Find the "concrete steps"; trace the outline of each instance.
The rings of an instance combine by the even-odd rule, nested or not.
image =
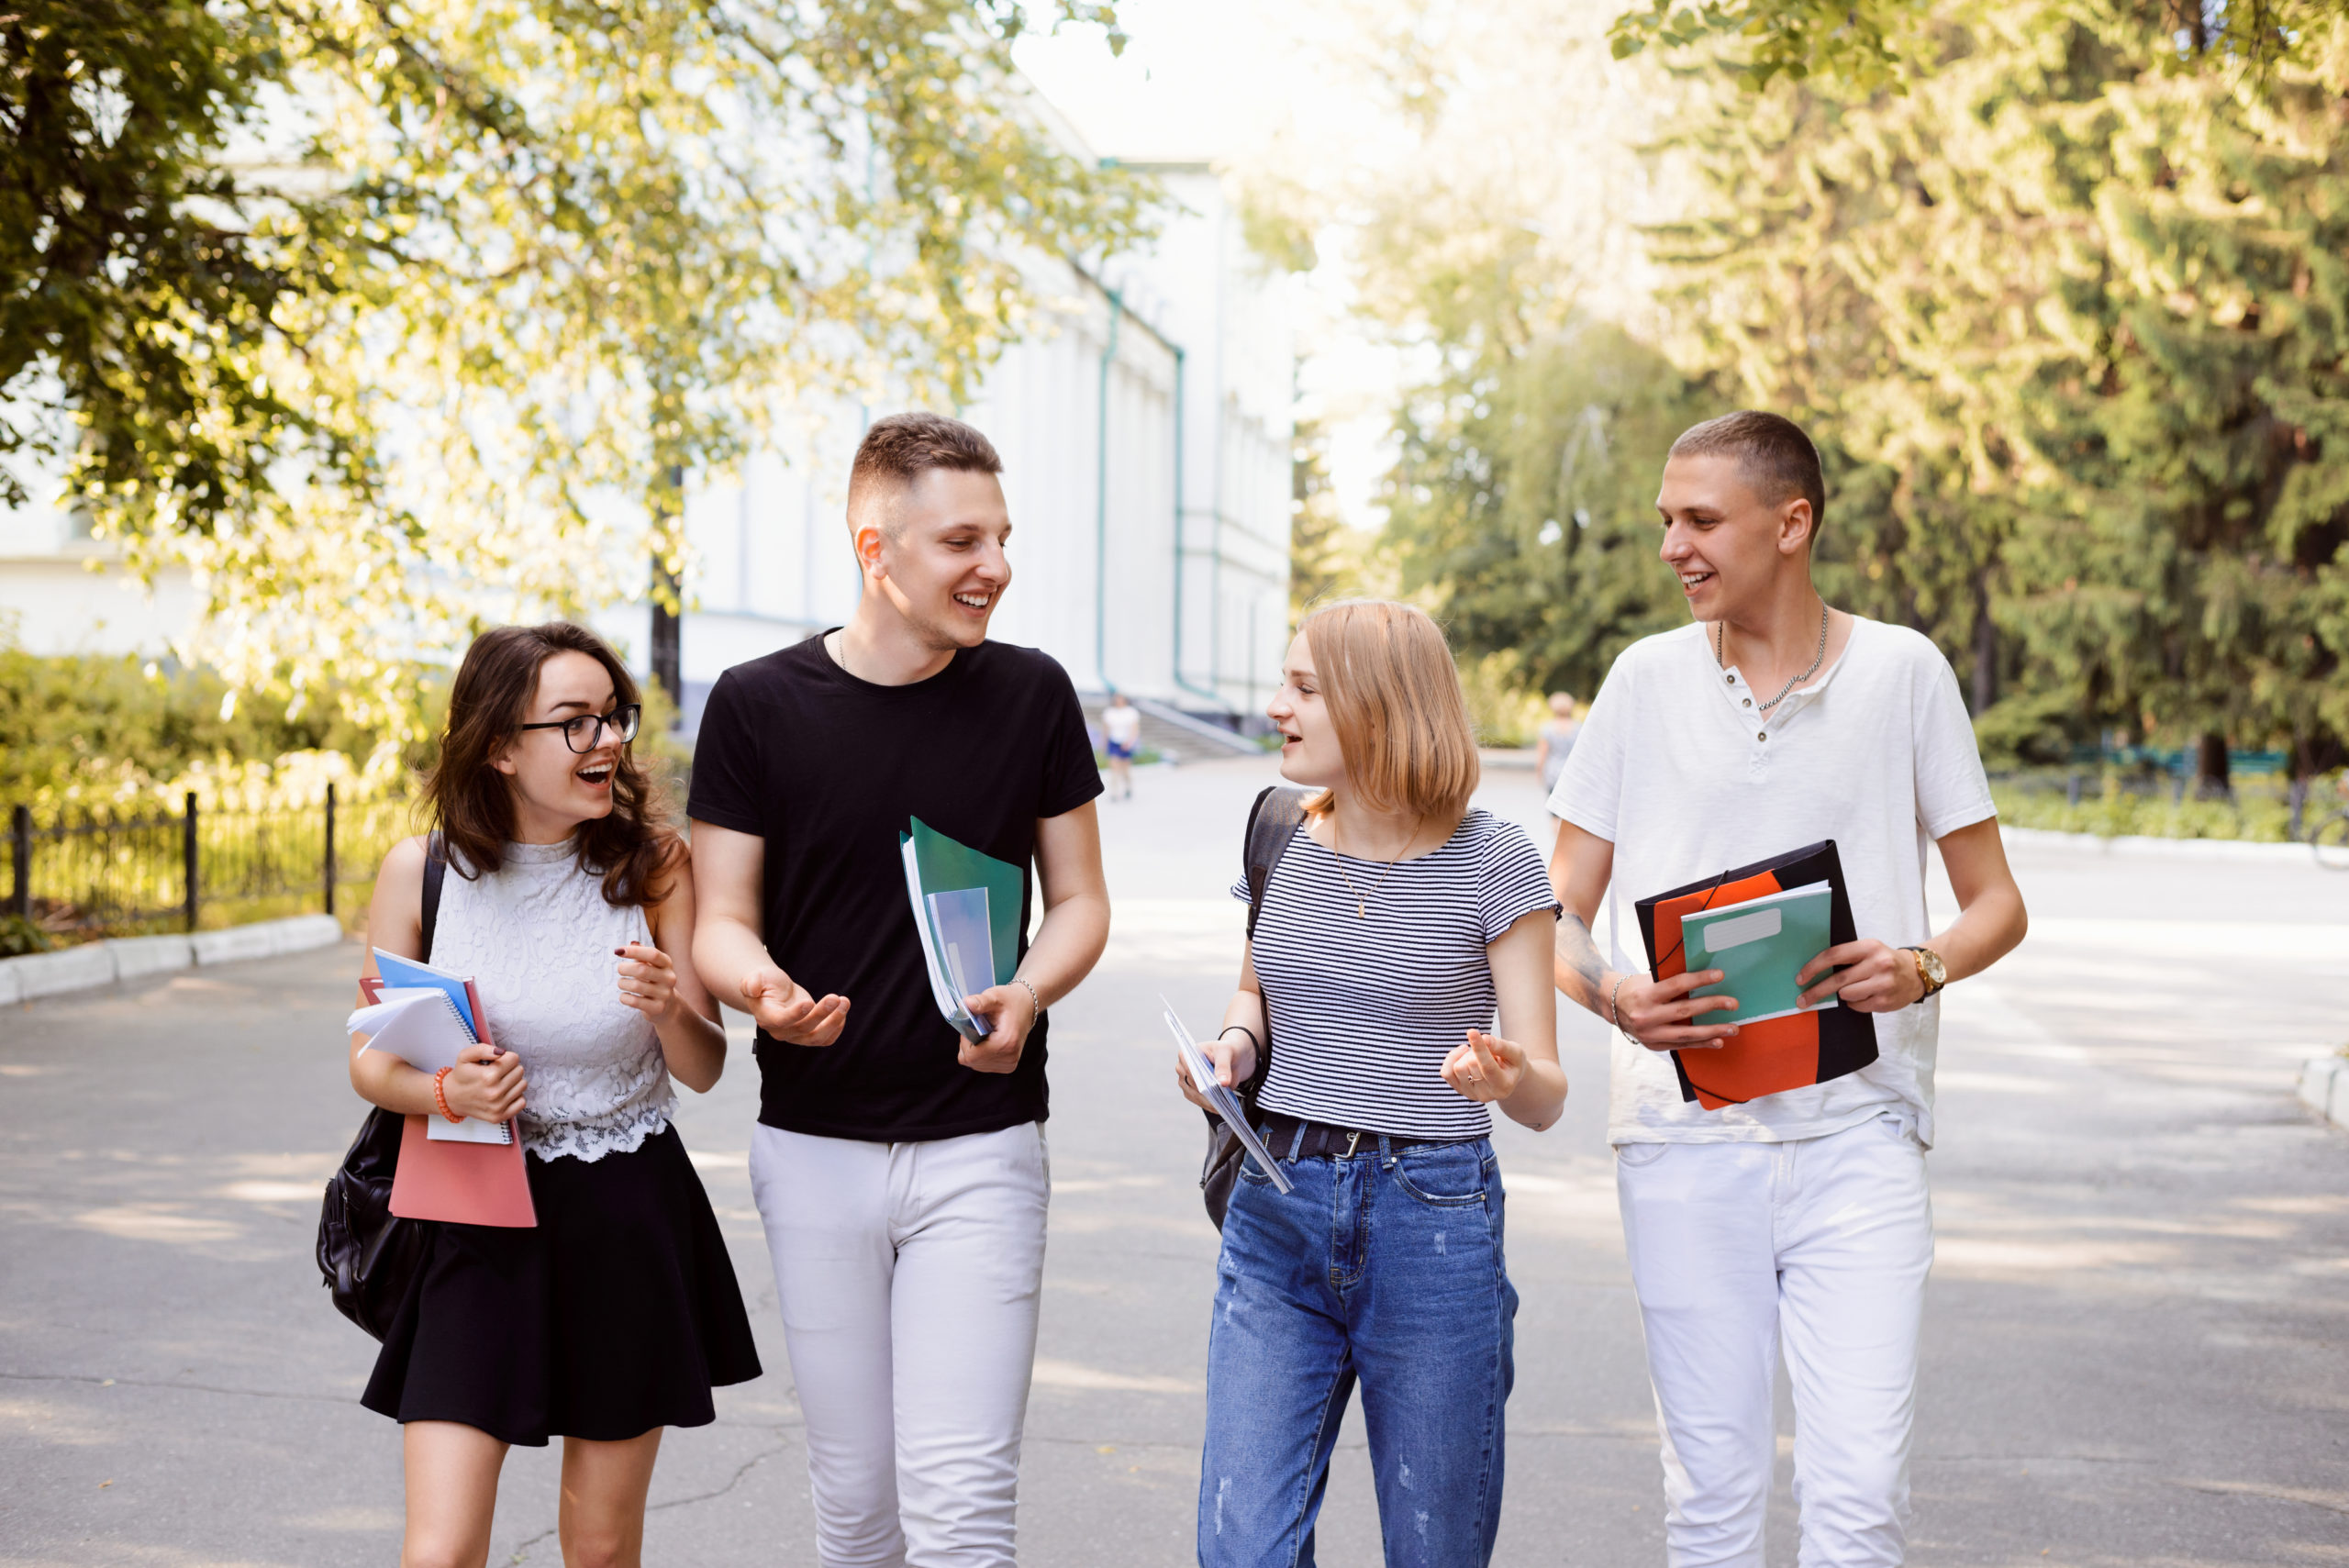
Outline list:
[[[1129,699],[1141,716],[1141,746],[1172,761],[1200,761],[1227,756],[1260,756],[1264,753],[1255,742],[1211,722],[1198,718],[1153,699]],[[1081,694],[1080,700],[1088,723],[1097,729],[1108,700],[1103,696]]]

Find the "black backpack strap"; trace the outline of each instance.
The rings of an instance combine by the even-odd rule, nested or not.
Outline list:
[[[448,865],[443,835],[438,830],[432,830],[427,838],[427,861],[422,885],[421,912],[422,961],[429,963],[432,956],[438,911]]]
[[[1251,811],[1244,843],[1245,875],[1250,895],[1247,932],[1252,942],[1271,876],[1288,848],[1305,815],[1304,806],[1312,792],[1299,787],[1275,785],[1261,792]],[[1273,1051],[1272,1004],[1269,994],[1264,992],[1265,1030],[1253,1073],[1238,1088],[1252,1119],[1256,1096],[1268,1073]]]
[[[1246,934],[1252,940],[1270,877],[1293,840],[1296,828],[1305,817],[1305,804],[1311,793],[1300,787],[1276,785],[1261,792],[1251,810],[1244,843],[1244,864],[1250,897]]]

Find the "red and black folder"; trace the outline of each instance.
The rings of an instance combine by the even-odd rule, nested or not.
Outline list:
[[[1849,1006],[1836,1006],[1749,1024],[1718,1047],[1671,1052],[1684,1099],[1712,1110],[1841,1077],[1875,1062],[1878,1054],[1873,1016]],[[1660,980],[1687,972],[1680,929],[1683,916],[1824,882],[1830,885],[1830,935],[1832,945],[1856,940],[1856,929],[1835,843],[1829,840],[1635,902],[1653,979]],[[1734,1013],[1716,1011],[1700,1016],[1705,1024],[1734,1021]]]

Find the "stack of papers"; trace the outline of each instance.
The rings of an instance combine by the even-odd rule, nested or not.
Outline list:
[[[1162,995],[1163,1013],[1195,1085],[1283,1195],[1292,1191],[1292,1185],[1249,1124],[1244,1103],[1236,1089],[1220,1084],[1212,1062],[1196,1041],[1170,1004]]]
[[[909,896],[936,1006],[959,1033],[976,1042],[993,1032],[990,1021],[969,1012],[962,999],[1009,981],[1018,961],[1018,925],[1025,884],[1021,869],[957,842],[913,818],[908,831],[899,837]]]
[[[457,1064],[461,1052],[479,1041],[465,979],[379,950],[373,951],[383,981],[373,1004],[355,1009],[347,1019],[347,1031],[369,1037],[362,1051],[381,1050],[429,1074]],[[428,1119],[427,1137],[436,1141],[507,1144],[513,1137],[510,1124],[469,1118],[454,1123],[438,1116]]]

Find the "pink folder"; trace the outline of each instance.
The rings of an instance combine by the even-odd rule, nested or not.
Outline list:
[[[504,1146],[429,1140],[426,1116],[406,1116],[389,1206],[394,1216],[501,1228],[535,1228],[536,1222],[518,1126],[508,1121],[509,1141]],[[493,1044],[486,1015],[473,983],[468,980],[465,987],[481,1041]],[[362,991],[370,1005],[378,1000],[382,981],[370,975],[361,979]]]

